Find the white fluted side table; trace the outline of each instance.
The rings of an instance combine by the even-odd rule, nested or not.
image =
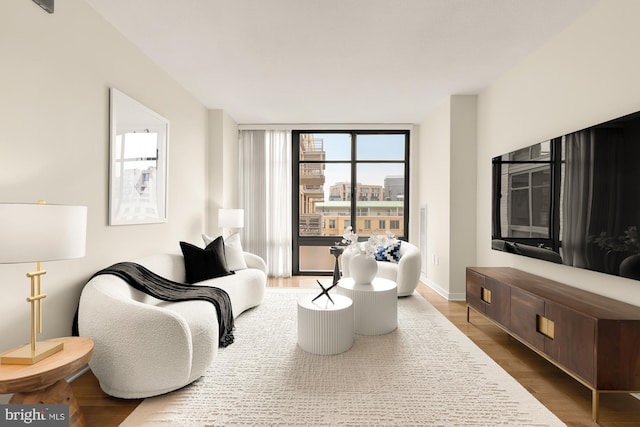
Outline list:
[[[355,318],[355,333],[361,335],[382,335],[391,332],[397,328],[397,284],[393,281],[381,278],[374,278],[371,284],[356,284],[352,278],[347,277],[340,280],[336,288],[337,293],[348,297],[353,301]]]
[[[326,296],[322,296],[315,301],[311,301],[316,295],[310,295],[302,297],[298,300],[297,327],[298,345],[307,352],[322,355],[330,355],[345,352],[352,347],[354,339],[354,309],[352,300],[345,296],[331,293],[331,297],[335,304],[331,303]]]

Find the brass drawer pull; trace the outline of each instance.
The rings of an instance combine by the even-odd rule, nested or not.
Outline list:
[[[536,315],[537,325],[536,331],[553,340],[554,338],[554,331],[555,327],[553,321],[545,317],[540,315]]]
[[[481,300],[489,304],[491,304],[491,292],[490,290],[485,288],[481,288]]]

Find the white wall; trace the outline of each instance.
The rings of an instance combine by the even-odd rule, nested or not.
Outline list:
[[[0,202],[34,202],[42,198],[50,203],[87,205],[88,209],[88,230],[87,255],[83,259],[43,263],[47,273],[43,278],[44,292],[49,295],[44,302],[44,338],[68,335],[81,288],[92,273],[112,263],[160,251],[179,251],[178,240],[198,242],[205,223],[207,110],[103,20],[83,1],[58,1],[54,14],[48,14],[29,0],[0,1],[0,174]],[[169,220],[168,224],[111,227],[107,225],[108,204],[109,90],[112,85],[170,120],[169,169]],[[29,341],[28,305],[25,301],[29,288],[25,272],[34,270],[35,264],[0,265],[0,314],[0,352]]]
[[[449,259],[450,237],[449,233],[450,225],[450,164],[451,156],[450,147],[451,129],[450,125],[451,109],[451,103],[449,98],[421,123],[419,133],[420,183],[418,187],[420,205],[427,205],[427,283],[445,297],[448,297],[449,283]]]
[[[640,110],[640,52],[638,45],[640,29],[636,21],[640,15],[640,2],[633,0],[603,0],[572,25],[480,94],[478,101],[477,260],[480,266],[510,266],[640,306],[640,282],[498,252],[490,249],[491,227],[491,158],[500,154]]]
[[[474,236],[476,235],[476,187],[477,107],[477,97],[473,95],[456,95],[451,98],[451,127],[450,216],[451,220],[450,231],[450,251],[449,255],[450,271],[449,293],[451,299],[464,299],[466,292],[466,267],[476,260],[476,248]]]
[[[465,266],[475,263],[476,253],[475,239],[476,231],[475,213],[476,187],[475,179],[476,159],[476,107],[477,97],[472,95],[454,95],[447,99],[420,124],[420,142],[419,147],[420,169],[419,204],[427,206],[427,284],[447,299],[464,299],[465,291]]]
[[[218,225],[218,208],[239,208],[238,191],[238,166],[238,125],[225,111],[219,110],[209,110],[208,114],[209,122],[209,141],[207,149],[207,155],[209,167],[207,181],[208,192],[209,197],[207,211],[207,225],[206,230],[207,234],[214,237],[222,234],[222,229]]]
[[[222,158],[223,182],[224,184],[223,189],[222,208],[239,208],[239,202],[239,133],[238,124],[225,112],[223,112],[222,123],[221,129],[222,133],[224,152]],[[218,164],[215,161],[210,164]]]

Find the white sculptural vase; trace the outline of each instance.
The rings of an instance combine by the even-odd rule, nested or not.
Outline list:
[[[378,268],[377,263],[373,257],[362,254],[356,254],[351,259],[349,265],[350,274],[356,284],[370,284],[375,277]]]

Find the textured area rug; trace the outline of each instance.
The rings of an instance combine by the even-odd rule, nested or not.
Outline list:
[[[295,290],[269,289],[263,304],[242,314],[236,320],[235,343],[219,352],[216,360],[202,379],[182,389],[162,396],[147,399],[124,421],[123,426],[294,426],[558,426],[565,425],[483,352],[432,306],[418,294],[398,300],[398,330],[382,336],[356,336],[353,347],[346,353],[330,356],[308,354],[297,346],[297,300],[301,295],[314,293],[311,289]]]

